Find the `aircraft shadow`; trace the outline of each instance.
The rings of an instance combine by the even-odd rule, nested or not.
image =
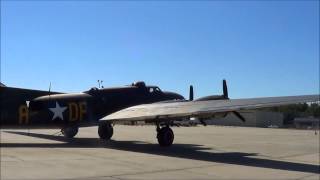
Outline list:
[[[229,152],[218,153],[214,152],[206,152],[203,150],[213,150],[210,148],[206,148],[200,145],[190,144],[175,144],[167,148],[161,147],[157,144],[148,144],[137,141],[117,141],[111,140],[107,142],[103,141],[98,138],[79,138],[67,139],[62,136],[57,136],[42,134],[11,131],[5,131],[3,132],[46,139],[50,140],[59,141],[59,143],[1,143],[0,147],[11,148],[106,148],[125,151],[144,153],[148,154],[188,159],[205,161],[219,163],[248,166],[293,171],[312,173],[320,174],[320,166],[316,165],[307,164],[268,159],[254,158],[257,154],[255,153]]]

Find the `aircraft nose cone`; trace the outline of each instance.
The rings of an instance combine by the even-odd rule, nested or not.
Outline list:
[[[169,100],[184,100],[185,98],[181,95],[177,93],[171,92],[165,92]]]

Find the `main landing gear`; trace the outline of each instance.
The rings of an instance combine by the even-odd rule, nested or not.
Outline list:
[[[173,142],[174,138],[174,134],[172,130],[169,126],[170,125],[167,125],[163,127],[160,127],[157,123],[157,137],[159,145],[163,147],[171,146]]]
[[[174,134],[172,130],[169,126],[168,124],[164,126],[161,127],[158,123],[157,125],[157,136],[158,142],[160,146],[165,147],[171,146],[174,140]],[[107,121],[101,121],[98,127],[98,134],[101,139],[106,140],[110,140],[113,134],[113,127],[111,123]]]
[[[67,138],[72,138],[78,133],[79,127],[75,126],[70,126],[72,127],[66,127],[62,129],[61,128],[61,133]]]
[[[99,124],[98,130],[98,134],[101,139],[106,140],[110,140],[113,134],[113,128],[111,123],[107,121],[101,121]]]

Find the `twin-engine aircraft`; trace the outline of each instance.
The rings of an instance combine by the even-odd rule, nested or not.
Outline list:
[[[68,138],[72,138],[78,133],[79,127],[95,126],[98,125],[98,134],[101,139],[107,140],[111,139],[113,132],[113,125],[124,121],[129,122],[143,121],[147,123],[152,123],[156,125],[157,137],[160,146],[170,146],[173,142],[174,138],[174,134],[170,126],[174,125],[174,121],[189,120],[196,118],[205,125],[204,119],[220,116],[225,116],[229,113],[234,113],[240,120],[245,121],[245,120],[238,111],[299,103],[308,102],[319,102],[319,95],[311,95],[242,99],[229,100],[226,81],[224,79],[223,84],[223,95],[208,96],[193,100],[193,87],[190,86],[189,100],[186,100],[183,96],[176,93],[163,91],[157,86],[148,86],[143,82],[137,82],[125,87],[103,88],[92,88],[88,91],[80,93],[67,93],[44,91],[7,87],[0,83],[0,112],[1,128],[60,128],[63,135]]]

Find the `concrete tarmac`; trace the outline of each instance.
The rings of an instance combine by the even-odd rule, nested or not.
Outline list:
[[[113,140],[106,143],[98,139],[97,127],[81,128],[75,139],[68,141],[61,135],[53,135],[59,130],[15,130],[1,129],[1,180],[10,179],[39,179],[43,180],[56,179],[109,179],[113,180],[124,179],[237,179],[284,179],[319,180],[320,170],[319,161],[319,131],[316,136],[313,130],[298,130],[258,128],[210,126],[186,127],[174,127],[175,137],[174,145],[166,148],[161,147],[157,144],[155,126],[133,126],[115,125]]]

